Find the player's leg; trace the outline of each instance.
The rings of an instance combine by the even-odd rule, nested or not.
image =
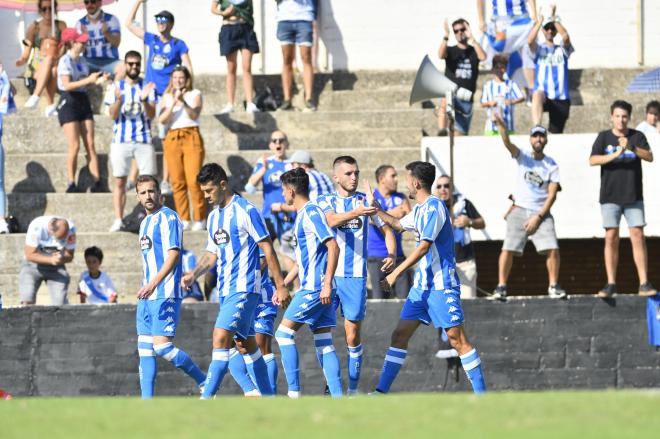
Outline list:
[[[321,357],[322,368],[328,387],[331,396],[336,397],[341,397],[343,393],[341,378],[341,371],[340,365],[333,342],[332,335],[332,327],[320,327],[322,328],[312,329],[314,334],[314,341],[317,357]]]
[[[398,374],[405,361],[408,343],[410,339],[420,324],[420,320],[408,320],[400,319],[391,336],[391,344],[387,351],[384,362],[379,381],[376,387],[376,392],[383,393],[389,392],[391,386]]]
[[[221,310],[216,321],[216,326],[213,331],[212,340],[213,349],[211,362],[208,369],[201,398],[208,399],[217,393],[221,383],[229,368],[230,356],[230,351],[233,345],[233,339],[234,333],[219,326],[222,314]]]
[[[275,334],[275,338],[279,346],[282,358],[282,363],[287,381],[288,387],[288,396],[292,398],[296,398],[300,396],[299,361],[298,351],[295,342],[295,334],[302,325],[302,323],[289,320],[287,317],[292,306],[290,304]],[[298,295],[297,293],[293,301]]]
[[[276,357],[272,349],[272,341],[274,334],[274,323],[277,312],[277,307],[271,304],[269,305],[264,304],[262,308],[257,310],[257,316],[255,320],[255,340],[262,354],[267,367],[268,375],[273,394],[277,394],[277,385],[278,369]],[[268,308],[272,308],[269,313]]]
[[[262,395],[273,395],[272,386],[269,377],[266,363],[261,351],[258,346],[254,335],[250,335],[245,339],[236,338],[236,344],[240,347],[249,375],[258,388]]]
[[[366,286],[366,278],[352,278],[336,277],[337,289],[337,296],[341,300],[342,312],[345,318],[344,324],[348,355],[347,359],[348,363],[348,375],[349,379],[348,390],[348,395],[357,393],[360,373],[362,367],[363,349],[361,342],[360,330],[362,321],[366,314],[366,301],[367,297]]]
[[[138,335],[139,375],[141,394],[142,399],[151,399],[154,395],[154,391],[157,369],[156,355],[153,349],[152,324],[152,320],[147,300],[139,300],[136,309],[136,327]]]
[[[229,354],[229,364],[228,368],[230,373],[234,379],[241,388],[245,396],[259,396],[261,395],[249,374],[246,363],[242,354],[236,347],[230,349]]]
[[[478,353],[474,347],[470,344],[464,330],[463,325],[459,325],[451,328],[447,328],[446,331],[449,341],[452,346],[458,353],[463,367],[472,385],[474,393],[480,394],[486,392],[486,387],[481,366],[481,361]]]

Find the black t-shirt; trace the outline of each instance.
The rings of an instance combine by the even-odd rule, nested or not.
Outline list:
[[[601,167],[601,174],[600,203],[628,204],[643,200],[642,172],[641,159],[632,151],[626,150],[623,154],[613,161]],[[610,129],[599,133],[593,145],[591,155],[605,155],[614,153],[618,145],[618,139]],[[651,149],[643,133],[634,129],[628,129],[626,136],[628,140],[628,145],[647,150]]]
[[[476,51],[473,46],[468,46],[465,50],[455,46],[447,47],[445,60],[446,64],[445,72],[445,76],[454,82],[460,87],[466,88],[474,94],[477,82],[479,61]]]
[[[465,239],[470,236],[465,234],[466,229],[462,228],[454,228],[455,256],[456,262],[461,262],[476,258],[475,257],[474,246],[471,239]],[[481,217],[481,216],[473,204],[467,199],[455,200],[456,204],[460,203],[462,207],[459,213],[455,211],[455,216],[466,215],[468,218],[473,220]]]

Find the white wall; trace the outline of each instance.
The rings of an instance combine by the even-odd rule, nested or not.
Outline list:
[[[418,0],[410,1],[388,0],[321,0],[320,37],[327,47],[330,67],[336,69],[415,70],[425,53],[435,54],[442,35],[442,22],[446,16],[451,20],[461,16],[467,19],[476,26],[476,0]],[[554,0],[576,48],[571,64],[571,68],[600,67],[637,67],[637,0]],[[149,0],[146,5],[149,12],[146,22],[149,29],[154,29],[153,14],[167,8],[176,15],[175,35],[185,40],[190,47],[195,71],[208,73],[224,71],[224,62],[219,56],[217,36],[221,20],[209,12],[211,0]],[[255,5],[256,30],[265,55],[256,57],[253,66],[255,72],[278,73],[281,62],[279,44],[276,39],[275,0],[253,0]],[[645,65],[660,65],[660,0],[642,0],[644,11]],[[18,22],[12,12],[1,11],[0,16],[0,55],[5,61],[14,51]],[[122,22],[133,4],[133,0],[123,0],[104,9],[118,16]],[[121,52],[142,47],[137,39],[125,32]],[[72,26],[82,11],[61,13],[60,17]],[[551,0],[537,0],[540,5],[548,4]],[[263,9],[264,23],[260,19]]]
[[[596,134],[580,134],[550,135],[545,151],[559,165],[561,190],[551,211],[554,216],[558,238],[580,238],[603,237],[599,200],[600,177],[600,167],[589,167],[588,160]],[[506,224],[503,218],[511,203],[508,197],[513,188],[517,169],[516,164],[498,137],[486,137],[470,136],[457,138],[455,142],[455,183],[457,190],[473,202],[487,224],[486,232],[489,239],[504,239]],[[660,186],[660,164],[657,158],[653,163],[643,162],[643,179],[647,227],[645,231],[648,236],[660,236],[660,194],[656,191]],[[449,174],[449,141],[447,137],[427,137],[422,140],[421,159],[425,161],[427,148],[437,159],[441,167],[438,174]],[[522,148],[529,148],[529,137],[525,135],[512,136],[513,143]],[[657,155],[660,150],[660,135],[648,139]],[[628,236],[627,226],[622,218],[621,236]],[[472,235],[475,240],[487,239],[485,235],[476,231]]]

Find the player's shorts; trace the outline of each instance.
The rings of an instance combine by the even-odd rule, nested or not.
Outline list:
[[[259,301],[259,295],[254,293],[233,293],[221,298],[220,309],[214,328],[224,329],[228,331],[234,332],[239,339],[246,339],[254,334],[254,322],[255,310]]]
[[[352,321],[360,321],[364,319],[366,312],[367,291],[366,286],[366,278],[362,277],[343,277],[335,276],[337,293],[333,300],[335,310],[341,306],[342,316],[346,319]]]
[[[282,317],[291,321],[309,325],[310,329],[313,331],[317,329],[336,326],[336,314],[334,304],[323,305],[320,301],[320,291],[299,290],[295,295]],[[337,292],[333,291],[332,296],[332,300]]]
[[[460,288],[455,288],[440,290],[423,290],[413,287],[410,292],[401,312],[400,317],[401,320],[415,320],[427,325],[431,323],[437,328],[448,328],[461,325],[464,321],[464,316],[461,305],[460,298]]]
[[[177,325],[178,324],[181,299],[169,298],[167,299],[145,300],[138,300],[136,312],[136,320],[137,334],[142,335],[161,336],[174,337],[176,333]]]
[[[262,302],[257,305],[255,312],[254,327],[255,332],[270,336],[274,336],[274,324],[277,314],[278,306],[272,303],[273,302],[267,303]]]

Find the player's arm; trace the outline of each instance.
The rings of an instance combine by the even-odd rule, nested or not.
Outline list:
[[[628,138],[622,137],[619,141],[624,143],[626,148],[633,152],[638,157],[642,160],[649,162],[653,162],[653,154],[647,141],[645,137],[642,138],[639,145],[632,145],[628,143]]]
[[[382,260],[383,264],[381,268],[381,272],[388,272],[392,270],[394,266],[396,259],[397,249],[396,236],[394,232],[390,226],[384,225],[381,229],[381,231],[384,235],[385,240],[385,244],[388,252],[388,256]]]
[[[339,253],[339,246],[334,238],[329,238],[324,243],[328,250],[327,262],[325,274],[324,276],[322,289],[320,295],[320,300],[323,305],[329,305],[332,301],[332,290],[335,271],[338,265]]]
[[[298,275],[299,271],[299,269],[298,264],[294,264],[293,268],[287,274],[284,280],[284,285],[288,287],[288,285],[289,287]]]
[[[169,275],[179,262],[180,250],[179,248],[173,248],[167,251],[167,257],[160,271],[145,285],[138,291],[137,296],[140,299],[145,299],[149,297],[163,280]]]
[[[198,278],[206,273],[217,264],[217,254],[214,252],[206,251],[201,257],[194,269],[190,272],[182,276],[181,282],[181,286],[187,289],[189,289],[192,285]]]
[[[74,250],[68,249],[65,248],[61,253],[62,257],[62,262],[64,263],[68,263],[74,260]]]
[[[407,215],[412,210],[408,199],[403,199],[401,204],[391,209],[386,211],[387,213],[396,218],[400,219]]]
[[[487,27],[485,19],[485,7],[484,0],[478,0],[476,1],[477,5],[478,18],[479,28],[483,34],[487,31]]]
[[[291,299],[289,292],[285,285],[282,275],[281,268],[273,247],[271,239],[269,237],[258,242],[258,246],[263,252],[271,275],[275,284],[276,290],[276,294],[273,298],[273,303],[286,309]]]
[[[422,240],[419,244],[402,263],[397,266],[381,283],[381,285],[385,290],[390,291],[392,287],[395,283],[399,276],[415,265],[419,260],[427,254],[431,246],[431,241],[426,240]]]
[[[129,31],[142,40],[144,38],[145,32],[143,28],[135,24],[136,17],[137,11],[141,4],[147,0],[136,0],[133,6],[126,19],[125,24]]]
[[[372,206],[367,206],[361,205],[349,212],[338,213],[332,210],[325,211],[325,216],[329,226],[335,228],[345,224],[352,220],[364,215],[372,215],[376,213],[376,208]]]
[[[510,153],[513,158],[517,158],[520,152],[519,148],[511,142],[507,129],[506,125],[504,121],[499,113],[494,113],[494,121],[498,127],[498,131],[504,145]]]
[[[189,105],[182,97],[182,103],[184,111],[188,114],[189,118],[193,120],[197,120],[201,114],[202,108],[202,98],[201,94],[197,94],[195,97],[192,105]]]
[[[447,50],[449,37],[449,24],[447,19],[445,18],[444,23],[443,21],[444,36],[442,40],[441,44],[438,50],[438,57],[441,59],[445,59],[447,54]]]

